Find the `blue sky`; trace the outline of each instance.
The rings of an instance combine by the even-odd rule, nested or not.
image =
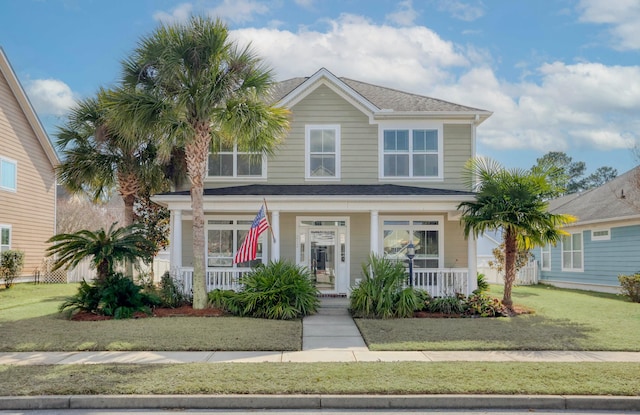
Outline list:
[[[162,23],[184,21],[192,14],[218,16],[227,22],[237,42],[250,42],[274,69],[278,79],[311,75],[322,66],[338,75],[493,111],[494,115],[478,128],[478,153],[494,158],[508,167],[531,167],[537,158],[549,151],[564,151],[575,160],[586,161],[589,172],[607,164],[622,173],[639,163],[631,149],[640,142],[640,22],[640,1],[636,0],[269,0],[0,0],[0,42],[51,138],[75,100],[93,95],[99,88],[118,82],[121,61],[132,51],[140,38]]]

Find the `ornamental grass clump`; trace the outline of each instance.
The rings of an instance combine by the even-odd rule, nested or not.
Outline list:
[[[350,308],[354,317],[371,318],[379,318],[412,317],[414,312],[421,307],[416,291],[410,287],[405,287],[408,276],[403,264],[391,260],[387,258],[370,255],[368,262],[362,265],[362,272],[364,277],[357,287],[352,289]]]
[[[235,315],[271,319],[287,320],[299,318],[315,313],[320,303],[318,298],[319,292],[313,284],[310,272],[307,268],[284,261],[277,261],[264,265],[259,265],[239,279],[243,287],[239,292],[227,290],[214,290],[208,294],[209,304],[215,307],[220,307]]]

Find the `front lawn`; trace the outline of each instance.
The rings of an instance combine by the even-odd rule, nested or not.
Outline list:
[[[57,311],[59,304],[67,297],[76,293],[78,284],[16,284],[12,289],[0,291],[0,351],[8,352],[21,351],[67,351],[100,350],[125,351],[136,350],[179,351],[185,350],[228,351],[292,351],[301,350],[302,325],[300,320],[282,321],[232,317],[187,317],[153,318],[100,321],[69,321]]]
[[[356,319],[356,323],[371,350],[591,350],[640,351],[640,304],[627,301],[624,297],[614,295],[562,289],[539,285],[515,287],[512,296],[515,304],[522,305],[535,310],[535,314],[508,318],[406,319],[384,320]],[[492,285],[490,294],[502,298],[502,286]]]

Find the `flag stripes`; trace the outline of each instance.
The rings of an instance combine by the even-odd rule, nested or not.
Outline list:
[[[257,254],[258,238],[263,232],[269,228],[269,224],[265,212],[264,206],[262,206],[252,223],[251,227],[242,244],[238,250],[234,259],[235,264],[247,262],[256,259]]]

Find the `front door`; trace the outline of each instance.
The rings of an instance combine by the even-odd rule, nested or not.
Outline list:
[[[336,255],[337,230],[319,230],[309,229],[309,245],[310,253],[308,266],[312,273],[318,289],[322,291],[330,291],[332,292],[336,290]]]
[[[349,277],[348,222],[347,218],[319,218],[297,217],[297,239],[298,245],[296,251],[297,263],[308,268],[319,291],[326,294],[347,294],[349,289]]]

